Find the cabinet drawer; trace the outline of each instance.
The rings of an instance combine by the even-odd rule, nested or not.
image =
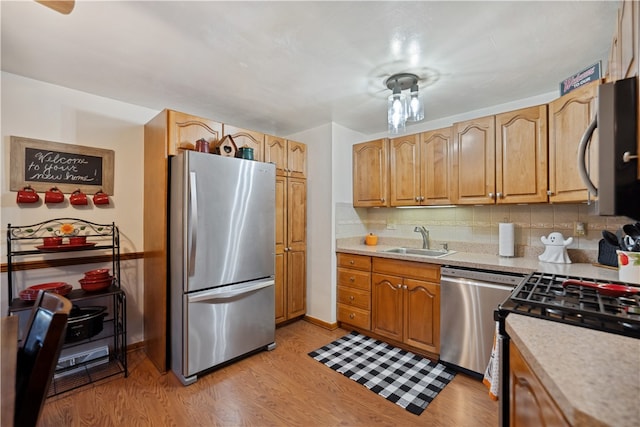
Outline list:
[[[341,253],[338,253],[338,266],[341,267],[353,268],[355,269],[369,271],[371,270],[371,257],[367,256]]]
[[[383,258],[373,258],[373,271],[377,273],[381,273],[394,275],[402,277],[410,278],[438,283],[440,282],[440,265],[418,262],[406,261]]]
[[[371,274],[367,272],[343,268],[338,268],[338,277],[337,284],[339,285],[346,286],[359,289],[366,291],[370,291]]]
[[[352,288],[342,286],[338,286],[338,303],[352,306],[368,310],[370,310],[371,295],[370,292]]]
[[[343,322],[351,325],[365,329],[370,330],[370,311],[365,310],[361,309],[351,306],[338,303],[338,309],[337,318],[339,322]]]

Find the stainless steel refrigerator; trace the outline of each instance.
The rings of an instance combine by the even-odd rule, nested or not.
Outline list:
[[[195,383],[198,375],[216,366],[257,350],[275,348],[275,303],[274,280],[275,258],[275,166],[271,164],[192,151],[186,151],[170,159],[169,234],[171,369],[184,385]]]

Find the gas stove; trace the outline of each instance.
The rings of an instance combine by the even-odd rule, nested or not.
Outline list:
[[[569,276],[534,272],[522,281],[514,290],[508,299],[500,305],[497,317],[503,319],[509,313],[520,314],[621,335],[640,339],[640,297],[638,293],[615,297],[604,295],[592,287],[572,285],[563,286],[563,282],[569,279],[599,284],[610,283],[617,283]]]

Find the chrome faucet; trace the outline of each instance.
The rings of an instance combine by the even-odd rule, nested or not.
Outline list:
[[[429,249],[429,231],[423,226],[417,226],[414,228],[414,232],[420,232],[422,236],[423,242],[423,249]]]

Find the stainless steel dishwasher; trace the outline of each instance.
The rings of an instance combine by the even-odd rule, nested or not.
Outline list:
[[[524,274],[452,267],[441,268],[441,308],[440,361],[460,367],[472,374],[482,375],[488,365],[493,344],[495,325],[493,313],[500,303],[504,302],[513,290],[524,278]]]

